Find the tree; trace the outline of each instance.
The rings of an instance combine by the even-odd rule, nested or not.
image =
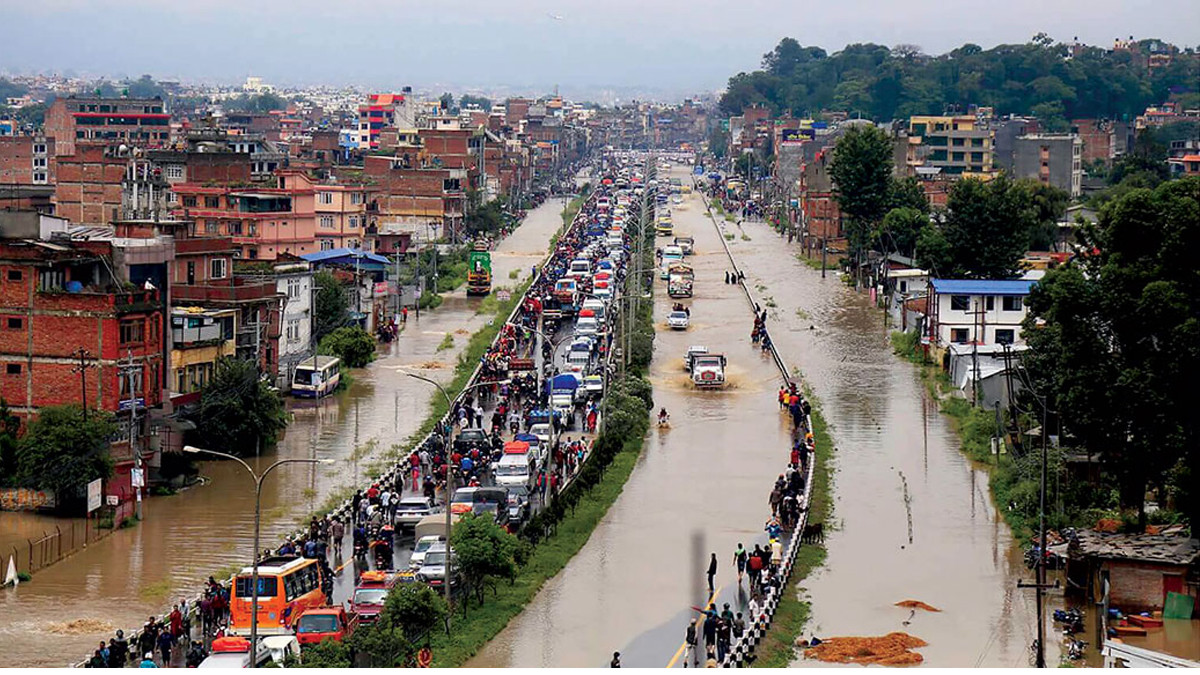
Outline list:
[[[155,98],[153,97],[166,98],[166,91],[148,74],[144,74],[138,80],[128,81],[124,83],[128,90],[130,96],[136,98]]]
[[[1007,176],[1002,175],[987,182],[973,178],[963,179],[953,185],[948,196],[946,217],[941,230],[949,247],[949,267],[938,271],[951,276],[982,279],[1011,279],[1019,269],[1019,261],[1027,249],[1028,233],[1035,223],[1035,214],[1029,192],[1015,185]]]
[[[857,254],[866,247],[871,229],[886,213],[892,189],[892,144],[886,133],[872,125],[854,125],[838,140],[830,170],[835,185],[836,197],[842,213],[848,222],[848,236],[851,252]]]
[[[425,584],[402,584],[395,587],[387,596],[381,619],[400,628],[404,634],[413,642],[444,622],[447,612],[447,605],[442,595]]]
[[[275,110],[281,110],[287,108],[287,101],[279,96],[268,92],[256,95],[244,95],[229,99],[226,105],[229,109],[248,112],[266,113]]]
[[[485,97],[467,94],[463,94],[460,99],[459,104],[461,108],[466,108],[473,105],[477,106],[484,111],[490,111],[492,104],[491,100]]]
[[[1031,292],[1024,334],[1030,348],[1025,362],[1036,393],[1046,398],[1047,406],[1060,415],[1065,432],[1103,460],[1106,474],[1116,480],[1123,508],[1137,509],[1143,523],[1146,488],[1158,490],[1161,502],[1169,500],[1186,513],[1193,524],[1200,521],[1200,495],[1190,477],[1200,475],[1200,444],[1193,404],[1194,374],[1200,371],[1200,292],[1190,255],[1200,244],[1200,177],[1166,182],[1153,190],[1137,188],[1103,207],[1096,226],[1083,229],[1080,259],[1050,273]]]
[[[321,339],[317,349],[318,354],[334,356],[338,357],[346,367],[359,368],[364,367],[375,358],[376,341],[364,330],[358,326],[338,328]]]
[[[319,343],[327,335],[337,329],[346,325],[349,321],[349,305],[343,285],[331,272],[324,270],[317,273],[314,277],[314,283],[317,289],[314,300],[314,316],[313,329],[314,339]]]
[[[199,406],[190,418],[198,427],[193,433],[202,447],[238,455],[249,455],[274,443],[278,435],[288,424],[281,396],[259,374],[254,361],[229,357],[218,360],[212,379],[201,391]]]
[[[921,211],[910,207],[898,207],[889,211],[875,230],[872,238],[874,247],[883,252],[893,252],[906,256],[914,256],[921,233],[930,226],[929,216]]]
[[[13,487],[17,485],[18,471],[18,435],[20,428],[20,419],[11,413],[6,401],[0,397],[0,487]]]
[[[454,565],[461,575],[467,592],[475,591],[479,604],[482,604],[485,586],[494,577],[514,578],[517,570],[515,556],[518,540],[487,515],[468,515],[454,525],[451,534],[451,548],[454,553]]]
[[[113,464],[109,454],[109,442],[118,429],[111,414],[96,410],[88,411],[85,419],[83,409],[76,405],[47,407],[40,409],[36,420],[30,423],[25,434],[18,442],[16,459],[18,482],[24,486],[55,491],[60,506],[77,504],[84,496],[84,490],[90,481],[111,476]]]
[[[439,106],[443,113],[454,113],[458,111],[454,103],[454,98],[453,94],[449,92],[444,92],[439,98]]]

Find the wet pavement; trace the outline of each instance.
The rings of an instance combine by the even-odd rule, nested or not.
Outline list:
[[[224,462],[204,462],[200,471],[209,481],[170,497],[149,498],[145,504],[145,522],[117,532],[66,560],[37,573],[31,583],[0,593],[0,651],[7,666],[62,666],[86,658],[98,640],[109,637],[115,629],[140,627],[150,615],[160,616],[182,597],[194,597],[209,575],[225,576],[248,562],[253,532],[253,484],[240,465]],[[288,401],[295,418],[276,449],[250,465],[263,468],[279,458],[332,458],[336,466],[286,465],[273,472],[263,487],[262,547],[274,546],[324,503],[328,496],[364,484],[366,472],[394,445],[402,443],[424,421],[434,388],[395,371],[396,367],[411,368],[441,382],[450,381],[459,354],[472,334],[491,318],[476,313],[481,299],[467,299],[463,291],[448,295],[441,307],[416,319],[414,312],[397,341],[380,347],[379,359],[367,368],[352,372],[354,382],[345,393],[316,402]],[[524,223],[493,252],[494,287],[516,286],[545,255],[550,236],[561,226],[562,199],[553,199],[530,212]],[[40,529],[47,517],[0,513],[0,530]],[[339,602],[351,592],[344,573],[335,586]],[[454,348],[437,351],[447,332],[454,336]],[[407,561],[407,550],[397,550],[398,563]]]
[[[586,543],[559,574],[547,582],[528,607],[466,666],[471,667],[604,666],[620,650],[624,667],[666,667],[681,644],[692,609],[709,599],[704,573],[710,552],[718,553],[717,602],[744,607],[746,586],[740,595],[731,557],[736,545],[767,541],[762,529],[769,511],[767,493],[786,461],[789,431],[774,398],[780,379],[772,362],[751,345],[749,336],[753,318],[740,288],[722,283],[728,264],[714,229],[705,218],[698,197],[673,208],[676,236],[695,236],[696,254],[688,258],[696,273],[696,296],[690,300],[692,325],[688,331],[670,331],[663,322],[672,302],[666,295],[664,282],[656,278],[655,320],[659,323],[651,372],[656,407],[666,407],[671,415],[671,429],[651,429],[646,447],[623,491]],[[694,343],[728,354],[730,387],[721,391],[695,391],[681,363],[685,351]]]
[[[1026,666],[1036,623],[1033,590],[1016,588],[1018,579],[1031,580],[1009,530],[990,500],[987,471],[972,464],[958,449],[958,440],[911,365],[892,354],[881,312],[839,280],[836,270],[822,275],[794,258],[799,247],[787,244],[763,222],[726,226],[735,235],[729,244],[748,282],[769,309],[773,340],[814,391],[835,439],[834,516],[827,529],[828,562],[804,583],[814,608],[805,636],[869,636],[904,630],[930,643],[919,650],[927,665],[943,667]],[[941,613],[916,612],[892,606],[906,598],[922,601],[941,609]],[[1057,663],[1056,638],[1048,637],[1048,662]]]

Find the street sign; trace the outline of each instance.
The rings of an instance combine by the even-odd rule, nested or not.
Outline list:
[[[108,506],[118,506],[120,502],[120,497],[117,495],[106,495],[106,502]]]
[[[511,298],[511,292],[505,289],[498,289],[496,293],[497,300],[503,302],[509,301]]]
[[[87,484],[87,514],[92,512],[101,507],[102,491],[102,479],[96,479]]]
[[[145,400],[141,397],[133,399],[121,399],[118,404],[118,409],[122,411],[128,410],[135,405],[138,408],[145,408]]]
[[[144,486],[144,474],[142,468],[135,468],[131,470],[131,486],[135,488],[139,488]]]

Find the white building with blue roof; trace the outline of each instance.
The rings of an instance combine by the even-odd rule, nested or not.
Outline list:
[[[970,280],[930,279],[927,300],[927,324],[925,336],[932,348],[943,350],[952,345],[1023,345],[1022,324],[1028,312],[1026,300],[1036,280]]]

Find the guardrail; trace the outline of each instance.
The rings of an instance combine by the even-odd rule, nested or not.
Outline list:
[[[428,433],[412,447],[417,448],[433,443],[434,432],[446,429],[454,409],[462,400],[464,392],[477,382],[483,363],[477,363],[466,383],[464,389],[455,396],[449,409],[440,419],[435,430]],[[541,278],[545,267],[556,251],[550,250],[540,265],[536,267],[526,292],[518,299],[509,315],[505,318],[504,323],[512,322],[522,307],[529,292]],[[342,521],[351,521],[352,498],[347,498],[342,503],[323,515]],[[369,484],[381,481],[394,482],[403,465],[402,458],[386,472],[372,479]],[[580,226],[588,205],[595,200],[595,191],[584,202],[565,232],[569,232]],[[128,632],[128,639],[133,645],[142,631],[138,628]],[[298,529],[287,539],[292,540],[302,537],[306,530]],[[197,596],[189,603],[189,607],[198,608],[202,596]],[[87,660],[74,663],[74,667],[85,667]],[[499,332],[490,345],[494,347],[500,336]],[[236,574],[225,580],[228,586]],[[564,482],[563,489],[570,483]],[[193,619],[193,627],[197,623]]]
[[[779,574],[779,584],[766,589],[758,615],[752,618],[742,636],[732,640],[725,658],[721,665],[725,667],[741,667],[751,659],[756,647],[769,630],[781,597],[788,585],[792,574],[796,557],[802,543],[802,534],[808,523],[809,506],[816,463],[815,451],[813,457],[807,464],[803,497],[800,507],[800,517],[784,548]],[[719,239],[731,264],[740,277],[740,269],[730,250],[719,222],[713,215],[707,199],[705,199],[706,212],[717,231]],[[778,352],[773,341],[769,350],[785,384],[792,384],[791,372]],[[758,307],[758,303],[744,281],[739,280],[738,284],[742,289],[752,310]],[[811,415],[805,415],[805,430],[813,429]]]

